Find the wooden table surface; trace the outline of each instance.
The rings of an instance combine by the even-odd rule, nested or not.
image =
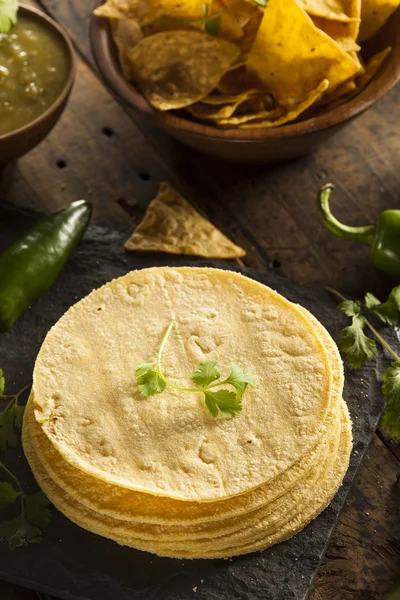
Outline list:
[[[37,149],[0,172],[0,200],[18,206],[47,212],[83,196],[94,203],[94,223],[129,232],[141,218],[147,204],[156,193],[160,182],[166,180],[172,183],[206,216],[232,239],[246,249],[245,265],[265,270],[274,269],[299,282],[333,286],[346,294],[360,295],[370,290],[382,298],[393,283],[377,272],[370,264],[367,247],[334,238],[320,226],[316,202],[316,192],[320,185],[329,181],[337,185],[332,207],[343,221],[354,224],[372,223],[382,209],[400,207],[400,122],[398,118],[400,86],[314,154],[286,165],[269,168],[233,166],[204,157],[179,145],[158,131],[144,126],[139,118],[120,106],[102,84],[93,65],[88,40],[88,29],[92,0],[31,0],[56,18],[70,33],[79,55],[77,79],[70,102],[62,118],[48,138]],[[316,578],[309,600],[377,600],[391,588],[400,575],[400,491],[395,479],[400,468],[400,448],[379,429],[372,441]],[[0,582],[0,599],[5,600],[37,600],[37,593]]]

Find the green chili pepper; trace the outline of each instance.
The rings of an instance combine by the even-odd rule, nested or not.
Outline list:
[[[10,328],[21,314],[49,289],[56,279],[64,266],[69,256],[82,237],[89,223],[91,214],[91,205],[83,200],[79,200],[60,210],[46,217],[31,228],[0,255],[0,330],[4,331]]]
[[[386,595],[384,596],[383,600],[400,600],[400,582],[397,583],[399,584]]]
[[[329,204],[330,195],[333,188],[333,184],[328,184],[321,189],[319,198],[323,224],[332,233],[340,238],[356,241],[369,245],[371,248],[371,258],[374,265],[379,269],[391,275],[400,275],[400,210],[386,210],[381,213],[375,225],[371,225],[359,227],[355,227],[344,225],[335,218],[331,212]]]

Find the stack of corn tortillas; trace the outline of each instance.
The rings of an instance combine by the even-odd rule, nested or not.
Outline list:
[[[260,550],[293,536],[326,507],[338,489],[347,470],[352,443],[350,416],[342,398],[343,368],[335,343],[320,323],[303,308],[293,304],[269,288],[239,274],[221,269],[187,268],[155,268],[132,272],[98,289],[70,309],[50,331],[36,360],[31,397],[26,410],[23,431],[24,450],[38,483],[58,509],[79,526],[130,547],[169,557],[202,558],[228,557]],[[223,373],[229,372],[231,362],[252,368],[257,384],[245,391],[242,413],[231,418],[210,416],[201,393],[186,393],[169,387],[153,397],[143,397],[133,374],[138,363],[155,361],[160,341],[171,320],[176,324],[164,349],[163,371],[176,386],[188,386],[188,374],[200,363],[215,359]]]

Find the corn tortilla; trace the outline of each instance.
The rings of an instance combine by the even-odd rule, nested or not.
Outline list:
[[[232,546],[223,551],[213,550],[210,554],[200,550],[189,551],[178,549],[176,553],[169,544],[166,550],[158,544],[150,544],[139,539],[128,535],[115,535],[115,527],[120,527],[114,519],[101,517],[96,513],[82,506],[66,494],[47,474],[37,457],[32,447],[28,428],[23,429],[23,439],[24,449],[34,474],[44,491],[50,499],[68,518],[82,527],[109,538],[113,539],[119,543],[161,555],[179,558],[223,558],[262,549],[279,542],[292,536],[300,530],[322,510],[330,501],[340,485],[347,468],[351,449],[351,427],[347,409],[343,402],[341,414],[342,423],[339,450],[332,469],[323,478],[322,485],[312,491],[311,498],[305,498],[303,509],[272,534],[267,534],[256,540],[238,547]]]
[[[43,433],[33,417],[33,400],[32,395],[26,410],[27,428],[29,425],[35,449],[42,463],[53,479],[74,498],[89,508],[101,513],[110,515],[123,520],[163,524],[194,525],[198,523],[212,523],[249,512],[271,502],[288,491],[294,483],[306,476],[317,461],[321,460],[321,456],[324,449],[325,440],[321,441],[295,465],[276,478],[268,485],[261,486],[250,493],[224,501],[204,503],[184,502],[168,499],[159,502],[157,497],[128,490],[98,481],[74,468],[65,461]],[[332,430],[343,387],[343,365],[336,345],[328,333],[315,317],[302,307],[297,307],[308,317],[325,346],[332,366],[333,385],[332,400],[326,427],[327,434]]]
[[[37,358],[33,378],[35,416],[48,438],[70,464],[104,481],[127,488],[183,500],[209,501],[241,494],[273,479],[299,460],[319,439],[328,413],[332,391],[331,368],[326,351],[310,323],[295,306],[267,287],[236,273],[214,269],[182,267],[177,269],[156,268],[133,272],[100,288],[71,308],[50,331]],[[211,418],[200,394],[182,395],[171,387],[155,397],[145,398],[139,393],[133,374],[135,365],[144,360],[154,360],[165,329],[173,319],[176,323],[165,350],[164,370],[173,381],[182,383],[198,363],[216,357],[222,372],[229,371],[230,362],[252,366],[258,385],[248,390],[242,413],[233,419]]]
[[[303,101],[325,79],[329,81],[331,90],[341,83],[355,76],[359,70],[359,65],[329,36],[315,26],[311,19],[294,0],[269,0],[265,10],[263,19],[248,57],[247,70],[259,80],[265,91],[272,94],[278,104],[290,109]]]
[[[174,542],[207,539],[218,539],[224,540],[224,536],[231,535],[243,535],[243,530],[255,525],[263,518],[266,526],[267,518],[271,527],[277,522],[279,514],[288,512],[293,503],[297,504],[297,499],[292,499],[293,489],[301,487],[303,489],[310,485],[311,479],[314,483],[317,478],[336,452],[340,434],[340,422],[337,414],[331,421],[329,434],[320,446],[320,451],[317,455],[311,467],[301,472],[297,480],[293,480],[293,486],[285,490],[280,489],[279,493],[272,501],[265,501],[268,496],[260,487],[252,494],[258,494],[262,503],[254,510],[250,504],[247,511],[234,514],[222,520],[199,523],[190,522],[183,525],[145,523],[138,521],[128,521],[116,514],[108,515],[114,517],[121,532],[128,531],[142,539],[156,542],[160,540]],[[28,411],[27,428],[32,441],[32,445],[42,465],[53,480],[69,494],[72,498],[77,499],[75,490],[71,490],[71,486],[65,484],[59,474],[59,469],[64,467],[58,460],[57,470],[48,468],[49,461],[42,460],[43,456],[35,429],[31,407]],[[93,510],[100,515],[105,514],[96,509],[94,501],[90,506],[83,502],[84,506]],[[87,481],[80,480],[75,476],[74,483],[81,486],[86,485]],[[97,486],[97,494],[102,495],[103,491],[102,486]],[[164,504],[164,499],[158,499],[158,504]],[[271,487],[279,488],[279,481]],[[242,496],[241,500],[245,503],[246,498]],[[121,515],[124,516],[121,508]]]

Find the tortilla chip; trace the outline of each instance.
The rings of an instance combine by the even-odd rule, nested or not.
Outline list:
[[[138,13],[138,7],[141,2],[138,0],[106,0],[106,2],[95,9],[94,13],[95,15],[113,20],[114,19],[119,19],[137,17]]]
[[[316,89],[311,92],[305,100],[289,110],[285,111],[283,115],[275,117],[247,122],[239,125],[239,128],[244,129],[269,128],[276,127],[292,122],[308,109],[317,103],[324,91],[328,88],[329,84],[328,80],[324,80]]]
[[[250,78],[245,66],[242,65],[234,69],[229,70],[228,72],[224,74],[217,86],[218,91],[222,94],[233,95],[239,94],[244,92],[251,87],[250,82]]]
[[[346,5],[349,3],[345,0],[297,0],[298,5],[304,9],[309,15],[345,22],[350,20],[346,10]]]
[[[361,23],[359,37],[359,42],[363,42],[376,34],[377,32],[385,23],[400,5],[400,0],[362,0]]]
[[[303,9],[296,4],[295,0],[269,0],[253,46],[249,54],[247,66],[248,71],[256,76],[266,91],[273,95],[278,104],[290,109],[300,105],[321,83],[321,78],[328,79],[331,89],[355,76],[359,70],[359,65],[327,35],[316,27]]]
[[[164,111],[186,107],[200,100],[209,94],[218,84],[223,74],[227,72],[229,66],[240,56],[240,50],[228,41],[196,31],[169,31],[155,34],[140,41],[136,46],[127,53],[127,59],[132,79],[136,81],[144,95],[155,108]]]
[[[356,41],[358,34],[360,23],[360,19],[353,19],[345,23],[339,21],[335,21],[318,17],[313,17],[312,20],[317,27],[331,37],[340,47],[345,53],[358,52],[360,48]]]
[[[392,50],[393,48],[389,47],[373,56],[366,65],[364,73],[355,79],[354,84],[354,88],[347,94],[333,99],[329,105],[329,110],[336,108],[346,102],[347,102],[362,92],[369,84],[375,76],[383,63]]]
[[[144,219],[138,226],[124,246],[126,250],[141,251],[156,251],[177,254],[195,255],[207,258],[222,258],[226,259],[242,257],[246,254],[244,250],[229,240],[226,236],[207,220],[198,213],[182,196],[167,183],[162,182],[157,197],[149,204]]]
[[[239,45],[243,53],[247,54],[250,51],[255,39],[258,30],[262,21],[263,13],[257,12],[253,18],[243,27],[243,34],[242,38],[238,41],[238,45]]]
[[[383,63],[392,50],[392,48],[388,47],[370,58],[365,67],[365,73],[356,79],[356,84],[358,92],[364,89],[371,81],[375,76]]]
[[[263,99],[264,94],[258,90],[249,90],[241,94],[229,96],[230,95],[212,95],[204,99],[203,101],[186,108],[191,115],[197,118],[205,120],[217,120],[231,117],[237,110],[240,107],[244,104],[248,105],[248,99],[254,99],[261,100],[257,104],[259,107],[261,104],[263,111],[265,107]],[[271,104],[271,100],[268,95],[265,102]]]
[[[346,98],[356,90],[356,84],[354,80],[349,81],[344,83],[338,86],[336,89],[331,92],[325,93],[321,99],[318,105],[324,106],[328,106],[333,102],[341,98]]]
[[[111,30],[113,39],[118,49],[120,64],[125,77],[129,80],[131,77],[130,64],[127,58],[127,54],[130,49],[136,46],[139,41],[144,37],[138,21],[136,18],[130,18],[128,19],[113,19],[111,22]]]

